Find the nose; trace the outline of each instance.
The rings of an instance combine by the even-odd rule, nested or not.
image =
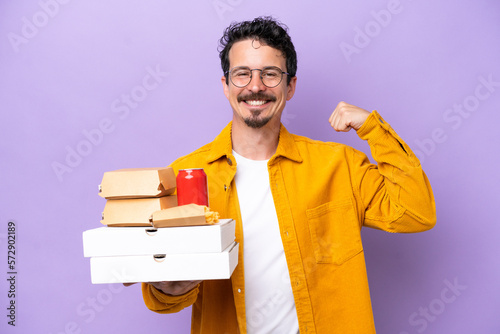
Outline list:
[[[247,86],[247,90],[248,89],[253,92],[257,92],[265,90],[267,88],[263,83],[261,77],[261,70],[257,69],[253,69],[252,72],[252,77],[250,82]]]

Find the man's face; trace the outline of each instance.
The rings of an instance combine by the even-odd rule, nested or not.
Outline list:
[[[282,112],[287,101],[293,97],[297,77],[293,77],[289,85],[287,85],[287,75],[283,74],[283,79],[279,85],[273,88],[266,87],[263,83],[260,77],[260,71],[252,71],[252,77],[251,81],[247,86],[240,88],[233,85],[230,79],[227,85],[224,75],[221,80],[223,85],[224,92],[230,103],[233,110],[233,122],[243,122],[248,126],[255,128],[259,128],[263,127],[270,122],[280,122]],[[251,69],[262,69],[265,67],[274,66],[279,68],[286,73],[286,60],[280,51],[266,45],[262,45],[256,40],[249,39],[234,43],[229,52],[229,57],[230,69],[240,66],[245,66]]]

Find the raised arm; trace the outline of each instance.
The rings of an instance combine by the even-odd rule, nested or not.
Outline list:
[[[362,201],[364,208],[363,225],[391,232],[420,232],[431,228],[436,224],[435,202],[430,184],[417,158],[408,146],[382,118],[376,111],[370,112],[341,101],[330,117],[329,122],[336,131],[348,131],[354,128],[360,138],[368,141],[373,158],[378,165],[370,164],[365,155],[353,150],[351,164],[353,185],[355,194]]]

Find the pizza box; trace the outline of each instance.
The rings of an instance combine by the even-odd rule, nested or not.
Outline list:
[[[91,280],[93,284],[114,283],[150,282],[167,281],[202,280],[225,279],[229,279],[238,262],[238,243],[234,242],[221,253],[171,254],[140,255],[124,256],[94,257],[90,258],[91,272]]]
[[[151,227],[102,227],[89,230],[83,232],[84,257],[115,256],[144,255],[157,254],[171,254],[214,253],[221,252],[234,242],[235,238],[235,221],[231,219],[220,219],[217,223],[210,225],[182,227],[157,228]]]

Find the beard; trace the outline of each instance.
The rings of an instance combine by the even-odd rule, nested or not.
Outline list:
[[[252,128],[261,128],[267,124],[271,120],[272,116],[270,116],[263,118],[259,118],[261,111],[252,111],[250,116],[244,119],[246,125]],[[276,97],[272,95],[259,92],[257,93],[251,93],[247,95],[241,95],[237,97],[238,102],[246,100],[257,100],[272,101],[276,101]]]
[[[264,118],[259,118],[260,112],[252,112],[251,116],[244,119],[245,124],[250,127],[253,128],[258,129],[256,128],[261,128],[267,124],[271,119],[273,117],[269,116]]]

